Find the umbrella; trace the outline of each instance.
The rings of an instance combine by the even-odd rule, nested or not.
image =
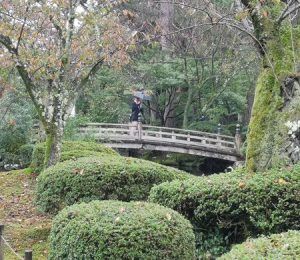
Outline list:
[[[134,95],[134,97],[140,98],[142,100],[151,100],[151,96],[148,95],[143,92],[145,91],[135,91],[133,95]]]

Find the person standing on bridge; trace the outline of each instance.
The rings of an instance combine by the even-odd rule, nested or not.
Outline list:
[[[134,101],[132,104],[132,112],[130,120],[132,122],[138,122],[138,117],[140,112],[141,114],[141,102],[140,98],[136,97],[135,96]]]
[[[135,97],[133,102],[132,105],[132,112],[130,118],[131,125],[130,130],[130,135],[134,135],[134,131],[137,130],[138,121],[140,114],[141,112],[142,114],[142,106],[140,98],[136,97]]]

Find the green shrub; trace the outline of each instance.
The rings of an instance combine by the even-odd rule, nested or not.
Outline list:
[[[90,155],[99,156],[103,154],[118,155],[114,150],[101,144],[93,142],[77,141],[64,141],[63,143],[62,150],[61,161],[83,157],[90,156]],[[40,143],[35,146],[32,157],[31,168],[33,168],[36,173],[40,173],[43,169],[44,159],[45,147],[45,143]]]
[[[24,168],[29,166],[30,165],[33,152],[34,148],[34,145],[30,144],[26,144],[26,145],[21,146],[18,151],[20,162],[21,166],[24,167]]]
[[[191,224],[182,216],[174,211],[155,204],[143,202],[97,201],[91,201],[93,202],[74,205],[63,210],[54,218],[52,228],[50,235],[50,250],[49,259],[140,259],[184,259],[191,260],[195,258],[195,240]]]
[[[153,185],[168,181],[187,178],[188,174],[176,169],[139,159],[108,155],[104,155],[100,157],[91,157],[79,158],[76,160],[71,160],[60,163],[43,171],[39,176],[37,180],[37,204],[39,209],[44,212],[56,213],[55,212],[67,205],[71,205],[80,201],[89,201],[97,199],[103,200],[110,199],[115,199],[124,201],[137,200],[146,200]]]
[[[84,124],[90,122],[91,120],[87,117],[79,115],[76,115],[76,117],[69,117],[67,121],[64,130],[64,134],[63,139],[66,140],[71,141],[75,141],[82,140],[82,136],[79,134],[78,130],[81,124]]]
[[[251,235],[278,233],[291,229],[300,229],[299,215],[300,211],[300,165],[296,165],[293,169],[271,170],[265,173],[247,174],[242,171],[215,175],[182,181],[176,180],[170,183],[164,183],[152,188],[148,200],[176,210],[188,218],[194,226],[199,238],[196,245],[200,254],[219,254],[223,251],[227,250],[231,244],[243,241]],[[215,246],[215,241],[208,243],[213,233],[218,239],[217,248]],[[220,241],[220,234],[223,241]]]
[[[12,123],[13,124],[8,124],[3,126],[2,127],[0,123],[0,168],[4,166],[6,164],[19,164],[20,162],[20,158],[18,152],[21,146],[25,145],[29,140],[28,141],[27,135],[28,133],[23,125],[16,125]]]
[[[268,259],[287,259],[285,260],[299,259],[300,253],[300,231],[287,231],[289,232],[279,234],[275,234],[268,237],[261,237],[257,239],[250,239],[243,243],[239,245],[235,245],[232,250],[228,253],[220,257],[219,259],[229,260],[238,259],[249,259],[253,260]]]
[[[84,157],[95,156],[103,156],[103,153],[99,152],[92,151],[86,150],[78,151],[79,150],[75,151],[70,151],[62,152],[61,161],[62,162],[68,160],[74,160],[78,158]]]

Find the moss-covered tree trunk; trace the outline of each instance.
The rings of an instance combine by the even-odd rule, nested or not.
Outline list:
[[[299,83],[299,71],[297,71],[297,64],[299,63],[300,37],[300,28],[292,25],[289,21],[284,21],[278,22],[278,19],[285,8],[284,4],[273,1],[243,1],[244,5],[248,8],[255,30],[255,34],[262,58],[261,71],[257,82],[254,101],[247,139],[247,144],[246,166],[251,171],[265,170],[266,168],[289,164],[296,162],[291,156],[291,151],[286,147],[291,146],[289,123],[290,122],[296,122],[300,117],[300,90],[297,90]]]
[[[44,165],[47,167],[54,165],[59,161],[61,153],[62,135],[62,129],[60,130],[56,129],[56,127],[47,129],[46,134],[46,141],[45,160]]]

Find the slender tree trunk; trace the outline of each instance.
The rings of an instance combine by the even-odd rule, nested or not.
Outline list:
[[[158,109],[157,104],[153,101],[149,101],[150,119],[150,124],[154,124],[156,122],[157,118],[157,112],[155,112],[159,110]]]
[[[178,94],[177,92],[176,94],[176,89],[174,88],[172,89],[171,90],[169,94],[167,90],[166,93],[166,103],[163,117],[164,117],[165,126],[168,127],[175,127],[175,107],[177,102]]]
[[[186,58],[184,58],[184,62],[185,76],[185,80],[188,87],[188,95],[186,103],[184,108],[183,121],[183,126],[182,126],[184,129],[188,127],[188,119],[190,108],[192,101],[193,93],[194,93],[192,85],[191,86],[190,81],[188,75],[188,71],[187,62]],[[198,82],[199,80],[199,74],[198,76]]]
[[[193,96],[193,90],[191,86],[189,86],[188,91],[188,95],[184,110],[183,119],[183,128],[187,129],[186,128],[188,127],[188,118],[191,105]]]
[[[244,115],[243,116],[243,125],[249,125],[249,124],[251,117],[252,110],[254,99],[254,89],[255,91],[254,87],[251,87],[248,91],[246,99],[247,99],[247,107]]]

